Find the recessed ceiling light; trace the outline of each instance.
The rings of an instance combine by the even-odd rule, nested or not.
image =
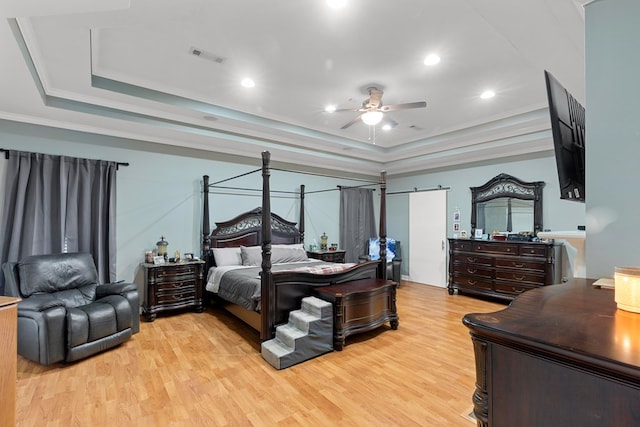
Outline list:
[[[489,99],[495,96],[495,92],[491,90],[487,90],[483,92],[480,97],[483,99]]]
[[[439,63],[441,59],[438,55],[434,54],[429,54],[424,60],[424,64],[428,66],[432,66],[437,64]]]
[[[325,107],[325,112],[332,113],[336,111],[336,106],[332,105],[329,105]]]
[[[392,126],[389,124],[385,124],[382,126],[382,130],[388,131],[392,129]]]
[[[255,82],[250,78],[244,78],[241,82],[242,87],[251,88],[255,86]]]
[[[345,7],[347,4],[347,0],[327,0],[327,5],[332,8],[337,9]]]

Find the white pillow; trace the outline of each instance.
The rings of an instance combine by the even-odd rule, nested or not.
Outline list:
[[[230,247],[228,248],[212,248],[216,266],[223,266],[242,265],[241,248],[239,247]]]

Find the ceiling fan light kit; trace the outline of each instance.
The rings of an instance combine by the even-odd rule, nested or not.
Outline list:
[[[369,94],[369,98],[364,100],[360,108],[352,109],[342,109],[334,111],[351,111],[362,113],[340,128],[345,129],[360,121],[369,126],[374,126],[378,124],[383,120],[385,112],[426,107],[426,102],[422,101],[391,105],[383,105],[382,100],[383,91],[374,86],[369,86],[367,90]],[[393,128],[397,124],[394,120],[389,119],[392,124],[389,128]]]
[[[361,115],[361,119],[364,123],[368,125],[373,126],[377,125],[382,119],[384,114],[380,111],[368,111]]]

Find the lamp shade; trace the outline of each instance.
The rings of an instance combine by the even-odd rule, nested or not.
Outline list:
[[[614,278],[615,290],[615,301],[617,305],[617,308],[627,311],[638,313],[640,313],[640,267],[615,267],[615,274]]]
[[[383,113],[380,111],[368,111],[361,115],[361,120],[366,124],[371,126],[376,125],[381,121],[383,117]]]

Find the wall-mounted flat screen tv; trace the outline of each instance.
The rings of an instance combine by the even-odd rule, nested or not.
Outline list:
[[[585,202],[585,108],[556,80],[552,74],[545,70],[545,75],[555,155],[559,181],[561,199]]]

